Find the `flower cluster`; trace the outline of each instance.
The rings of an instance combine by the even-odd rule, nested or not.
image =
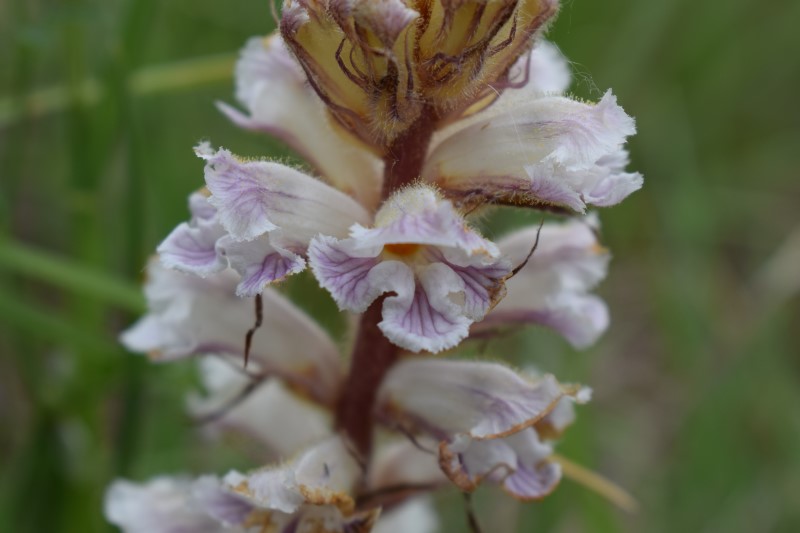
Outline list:
[[[586,209],[616,204],[642,185],[641,175],[627,172],[626,138],[634,133],[634,124],[609,91],[595,104],[563,96],[570,83],[569,67],[557,48],[540,37],[557,10],[556,0],[285,0],[278,34],[248,41],[236,69],[238,107],[218,105],[235,124],[278,137],[305,159],[312,170],[299,170],[274,161],[248,160],[202,142],[195,151],[205,163],[205,186],[189,197],[190,218],[164,239],[149,266],[145,289],[150,311],[121,337],[126,346],[162,362],[197,356],[205,390],[189,398],[189,410],[215,431],[239,431],[250,438],[268,467],[199,478],[160,477],[143,484],[116,480],[106,495],[106,516],[126,532],[192,531],[377,532],[434,531],[437,521],[425,494],[449,484],[469,493],[482,483],[495,484],[520,501],[537,500],[552,492],[563,474],[552,447],[574,419],[574,405],[589,400],[589,388],[559,382],[551,375],[456,357],[458,345],[527,324],[550,327],[578,349],[591,345],[609,325],[608,308],[591,290],[605,275],[610,254],[598,242],[598,218]],[[308,269],[341,308],[354,316],[352,334],[336,341],[276,288],[279,281]],[[492,243],[470,221],[487,206],[543,209],[564,219],[515,231]]]

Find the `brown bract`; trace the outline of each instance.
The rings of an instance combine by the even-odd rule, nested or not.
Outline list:
[[[520,56],[530,50],[534,36],[557,13],[557,0],[286,0],[279,29],[286,43],[306,72],[309,82],[325,103],[334,119],[381,153],[432,108],[444,122],[474,112],[474,103],[486,106],[506,84],[509,69]]]

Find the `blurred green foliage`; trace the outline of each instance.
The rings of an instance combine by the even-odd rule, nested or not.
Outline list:
[[[549,35],[575,63],[575,94],[595,100],[610,86],[628,112],[637,118],[639,133],[632,141],[633,167],[646,175],[646,187],[618,207],[603,211],[604,239],[615,255],[610,277],[601,289],[615,317],[610,332],[588,353],[575,354],[547,331],[529,331],[488,345],[487,352],[593,385],[596,394],[562,444],[561,453],[614,479],[640,499],[641,511],[628,516],[569,480],[545,502],[520,506],[487,489],[479,494],[477,510],[489,531],[614,531],[800,532],[800,361],[798,284],[800,232],[800,120],[799,3],[795,1],[567,1]],[[184,396],[195,380],[190,365],[155,366],[124,352],[114,338],[143,308],[138,286],[146,257],[176,223],[186,218],[186,195],[202,184],[202,166],[190,148],[205,137],[244,155],[284,156],[283,148],[271,140],[237,130],[214,109],[214,100],[232,100],[231,65],[247,36],[269,32],[273,25],[268,1],[154,0],[7,0],[0,4],[0,424],[0,530],[19,532],[110,531],[100,514],[103,489],[119,475],[142,479],[163,472],[225,471],[248,463],[238,454],[200,439],[183,412]],[[448,532],[465,529],[461,499],[454,491],[441,497]],[[537,218],[533,213],[498,212],[491,233]],[[293,295],[315,290],[307,277],[288,284]],[[330,304],[319,313],[331,324]]]

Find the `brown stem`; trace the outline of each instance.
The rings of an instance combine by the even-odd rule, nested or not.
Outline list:
[[[384,159],[385,166],[382,198],[386,199],[392,192],[412,182],[420,177],[430,141],[439,117],[438,111],[432,107],[425,107],[422,111],[420,117],[409,129],[396,139],[387,149]]]
[[[371,451],[373,422],[372,413],[378,388],[387,372],[397,359],[399,348],[391,343],[377,326],[381,319],[381,313],[384,298],[377,298],[362,316],[357,340],[353,351],[350,371],[337,407],[337,426],[346,432],[364,459],[368,458]]]

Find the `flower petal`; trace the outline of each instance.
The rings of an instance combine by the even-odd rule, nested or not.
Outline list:
[[[237,276],[230,270],[204,279],[166,269],[155,260],[148,265],[148,279],[145,290],[150,312],[121,336],[122,343],[132,351],[149,352],[154,359],[166,361],[198,354],[224,354],[242,357],[246,333],[255,321],[254,301],[238,298],[235,294]],[[263,324],[253,335],[251,361],[262,371],[279,375],[323,403],[332,402],[337,393],[341,378],[338,350],[327,334],[312,320],[277,292],[267,288],[262,294],[264,315]]]
[[[305,260],[299,255],[283,248],[274,246],[274,233],[270,233],[261,236],[252,241],[239,242],[228,236],[221,238],[218,243],[218,248],[221,254],[227,258],[231,267],[239,273],[242,279],[236,290],[236,294],[241,297],[251,297],[263,292],[267,286],[288,276],[303,271],[306,265]]]
[[[257,507],[275,510],[286,513],[295,513],[305,504],[336,507],[345,514],[349,514],[354,510],[355,502],[350,493],[360,473],[360,467],[340,437],[336,436],[328,439],[306,450],[295,461],[281,466],[254,471],[247,475],[231,472],[225,478],[225,483],[235,492]]]
[[[247,115],[221,102],[217,106],[236,124],[247,129],[264,131],[282,140],[316,168],[328,182],[359,200],[365,205],[373,207],[379,199],[383,172],[381,161],[354,137],[345,132],[339,125],[331,122],[322,102],[307,82],[305,74],[286,48],[279,34],[265,38],[255,37],[250,39],[242,50],[236,69],[237,98],[247,111]]]
[[[423,359],[408,359],[397,364],[388,374],[378,393],[377,417],[390,427],[402,429],[405,433],[432,437],[439,440],[439,464],[445,474],[464,491],[473,491],[484,479],[501,484],[514,496],[524,500],[541,498],[554,488],[560,477],[559,465],[550,465],[548,459],[552,452],[550,444],[541,441],[537,431],[537,427],[567,396],[580,404],[589,400],[591,390],[580,387],[559,385],[551,375],[536,379],[521,376],[501,364]],[[553,425],[569,421],[553,419]],[[570,413],[558,414],[562,419]]]
[[[305,253],[307,243],[286,236],[282,229],[275,229],[250,241],[242,241],[233,238],[221,225],[218,211],[202,193],[194,193],[190,198],[191,222],[180,224],[158,248],[162,264],[167,267],[204,277],[221,271],[229,266],[238,272],[242,278],[236,292],[240,297],[251,297],[261,293],[268,285],[305,269],[305,261],[301,255]]]
[[[475,439],[494,439],[514,433],[532,425],[552,410],[565,393],[553,376],[548,375],[536,381],[526,379],[505,366],[493,363],[426,359],[408,359],[393,367],[381,387],[379,394],[380,414],[411,431],[421,430],[443,440],[457,434],[465,434]]]
[[[561,478],[560,466],[547,460],[553,449],[539,440],[535,430],[530,428],[501,439],[478,442],[462,435],[451,443],[443,442],[440,446],[440,465],[447,476],[462,490],[472,491],[485,479],[501,484],[504,490],[516,498],[525,501],[541,499],[554,490]]]
[[[589,168],[572,168],[548,162],[526,166],[525,169],[531,181],[530,186],[532,192],[540,198],[546,198],[553,205],[567,207],[578,212],[584,212],[587,204],[603,207],[617,204],[632,193],[641,188],[644,179],[641,174],[624,172],[624,166],[617,166],[616,162],[623,159],[627,162],[627,152],[621,149],[614,153],[603,157]]]
[[[364,312],[374,299],[382,293],[385,283],[381,283],[383,277],[390,279],[398,275],[402,276],[404,265],[397,263],[380,268],[392,270],[386,275],[370,274],[379,263],[377,258],[380,248],[371,257],[368,252],[353,250],[352,241],[340,240],[326,236],[319,236],[312,240],[308,250],[309,260],[313,271],[321,286],[329,291],[341,309],[356,312]],[[411,275],[409,270],[406,276]]]
[[[403,189],[390,197],[375,215],[375,228],[366,228],[356,225],[351,228],[350,236],[355,242],[354,249],[374,249],[390,244],[399,244],[410,243],[433,246],[455,250],[459,250],[467,257],[477,256],[487,258],[497,258],[499,253],[495,245],[468,226],[463,217],[450,202],[444,199],[434,188],[427,186],[415,186]]]
[[[502,282],[511,271],[510,263],[504,258],[492,261],[470,260],[464,260],[463,255],[450,249],[445,249],[440,252],[431,254],[441,263],[448,266],[463,282],[462,288],[460,292],[464,294],[463,311],[466,316],[474,321],[482,320],[487,312],[497,304],[506,295],[506,287]]]
[[[193,484],[191,480],[164,476],[155,478],[144,484],[138,484],[123,480],[117,480],[111,484],[106,493],[104,503],[104,513],[107,520],[120,528],[126,533],[171,533],[177,531],[190,531],[200,533],[220,533],[228,529],[213,517],[213,512],[219,510],[218,505],[210,508],[201,505],[194,498],[192,492]],[[252,507],[235,495],[227,495],[229,504],[233,498],[238,512]],[[214,494],[217,504],[221,503],[220,494]],[[226,516],[233,518],[232,513]]]
[[[568,61],[556,45],[543,39],[539,39],[530,53],[518,60],[515,69],[521,71],[527,69],[528,81],[521,89],[509,89],[504,92],[500,99],[514,98],[519,102],[523,97],[527,96],[526,100],[532,96],[539,95],[556,95],[564,93],[571,83],[571,72]]]
[[[208,203],[208,199],[202,193],[196,192],[189,197],[189,206],[192,217],[189,223],[180,223],[159,246],[157,250],[164,265],[169,268],[204,276],[224,270],[227,266],[227,262],[219,253],[216,246],[217,242],[226,232],[216,220],[216,209]]]
[[[558,402],[553,410],[546,416],[535,424],[536,431],[542,440],[548,441],[558,439],[563,433],[575,420],[575,414],[574,405],[576,401],[574,397],[565,396]]]
[[[270,380],[255,387],[240,401],[236,402],[253,384],[252,379],[217,357],[204,357],[200,362],[201,377],[207,394],[202,395],[194,394],[188,398],[189,411],[196,417],[206,417],[223,413],[223,416],[215,416],[212,422],[214,428],[228,428],[242,432],[258,440],[260,444],[266,445],[276,458],[283,459],[291,456],[297,451],[323,439],[330,433],[330,422],[328,414],[294,394],[279,380]]]
[[[224,148],[215,152],[206,144],[201,144],[196,150],[197,154],[207,161],[205,171],[206,183],[212,194],[209,201],[218,209],[221,223],[235,240],[250,241],[263,234],[280,228],[286,238],[306,244],[318,233],[343,237],[354,222],[365,222],[370,219],[367,211],[351,197],[310,176],[280,164],[266,161],[240,161]]]
[[[457,125],[444,130],[437,136],[423,172],[423,179],[439,185],[447,196],[467,209],[488,202],[532,206],[546,205],[583,212],[587,204],[609,205],[641,187],[641,175],[627,174],[611,163],[620,160],[617,156],[626,138],[635,132],[634,122],[617,104],[614,96],[609,91],[599,103],[592,105],[561,97],[535,98],[523,103],[500,101],[471,120],[468,127]]]
[[[472,333],[477,335],[505,325],[522,324],[541,324],[555,329],[577,348],[589,347],[605,330],[609,322],[607,307],[601,299],[588,293],[606,274],[610,254],[598,244],[593,219],[572,221],[564,224],[547,224],[542,227],[537,248],[526,264],[515,276],[507,281],[508,294],[483,321],[474,325]],[[536,239],[538,228],[531,227],[510,234],[499,242],[500,249],[516,264],[521,264]]]
[[[386,297],[383,306],[383,319],[378,325],[386,337],[395,344],[413,352],[424,350],[435,353],[455,346],[467,336],[471,321],[463,312],[463,307],[451,301],[451,294],[464,293],[464,283],[454,271],[441,263],[434,263],[418,270],[419,283],[395,283],[395,296]],[[391,263],[385,261],[381,266]]]

